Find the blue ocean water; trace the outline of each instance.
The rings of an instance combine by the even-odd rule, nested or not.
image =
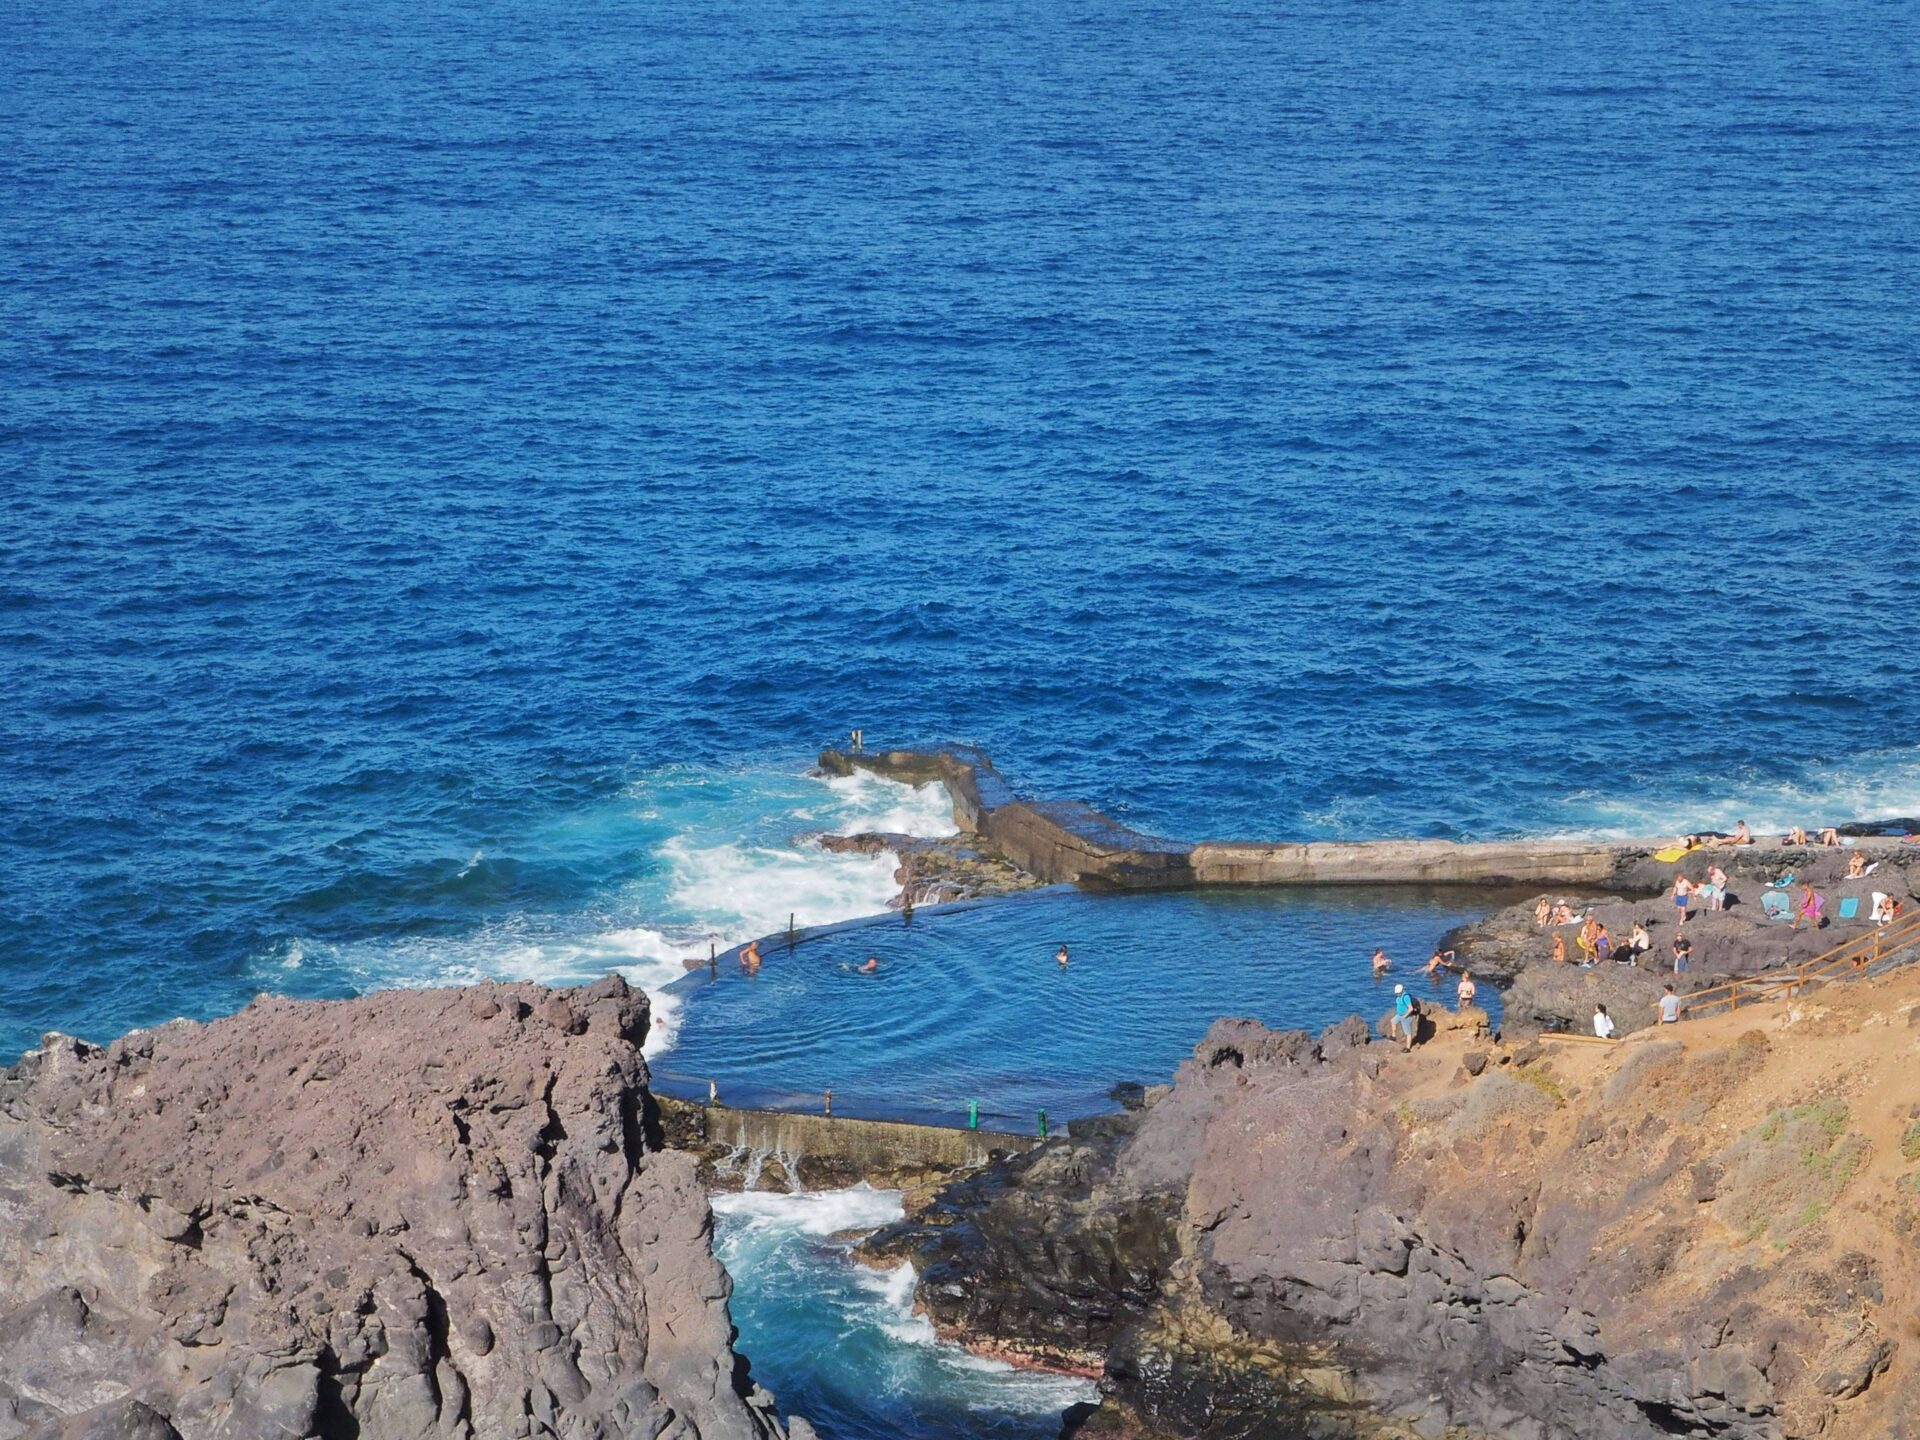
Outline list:
[[[753,1375],[827,1436],[897,1437],[910,1440],[1054,1440],[1065,1407],[1097,1397],[1087,1381],[1011,1369],[939,1341],[930,1322],[912,1313],[910,1270],[877,1271],[854,1261],[848,1232],[859,1233],[899,1219],[904,1213],[899,1193],[858,1188],[792,1196],[755,1193],[716,1196],[716,1250],[733,1275],[752,1279],[737,1286],[732,1307],[742,1347],[754,1357]]]
[[[886,861],[831,864],[789,841],[927,805],[803,780],[811,751],[862,724],[871,742],[976,741],[1033,792],[1084,798],[1141,827],[1189,837],[1646,831],[1920,813],[1914,526],[1919,517],[1920,17],[1892,1],[1460,6],[1413,0],[1102,5],[483,1],[453,6],[75,0],[8,11],[0,69],[0,1055],[54,1026],[103,1038],[130,1024],[231,1009],[262,988],[310,995],[496,973],[565,978],[618,963],[645,977],[796,910],[806,924],[864,912],[887,890]]]

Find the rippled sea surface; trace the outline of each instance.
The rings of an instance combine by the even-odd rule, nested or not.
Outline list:
[[[1915,683],[1920,140],[1910,6],[1389,4],[827,4],[74,4],[17,9],[0,60],[0,673],[4,950],[15,1029],[67,1019],[77,990],[137,986],[145,1014],[220,1000],[287,945],[410,942],[593,908],[658,853],[648,844],[549,861],[539,839],[664,774],[791,770],[855,723],[875,742],[980,741],[1018,781],[1177,835],[1486,834],[1920,809]]]
[[[980,742],[1017,782],[1176,836],[1491,835],[1920,814],[1915,522],[1920,521],[1920,22],[1907,4],[1173,3],[629,3],[67,3],[11,8],[0,65],[0,1055],[56,1025],[103,1039],[131,1024],[230,1010],[263,988],[318,995],[502,973],[564,980],[619,965],[651,983],[712,943],[871,911],[890,891],[890,862],[794,848],[808,829],[940,828],[926,799],[803,779],[812,751],[861,724],[872,743]]]
[[[1116,1082],[1166,1083],[1217,1017],[1249,1017],[1273,1027],[1317,1030],[1349,1014],[1372,1020],[1390,1011],[1397,982],[1428,1004],[1456,1005],[1458,973],[1429,980],[1420,970],[1445,931],[1485,913],[1494,903],[1479,891],[1346,888],[1118,896],[1045,893],[842,928],[787,948],[774,941],[754,975],[732,962],[688,979],[675,1049],[662,1063],[664,1078],[700,1093],[711,1079],[729,1103],[818,1110],[830,1087],[836,1113],[918,1117],[935,1123],[962,1124],[972,1101],[987,1127],[1030,1132],[1041,1109],[1058,1121],[1118,1108],[1109,1093]],[[1379,947],[1395,964],[1377,979],[1368,960]],[[1488,984],[1477,997],[1498,1017],[1498,996]]]

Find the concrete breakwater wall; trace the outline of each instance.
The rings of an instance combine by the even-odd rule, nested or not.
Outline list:
[[[1608,886],[1652,891],[1667,884],[1672,870],[1651,859],[1659,841],[1623,842],[1554,840],[1460,843],[1438,840],[1282,843],[1223,841],[1192,843],[1141,834],[1082,804],[1019,800],[985,754],[972,746],[929,751],[823,752],[821,768],[842,776],[857,769],[909,783],[941,782],[952,796],[956,825],[983,838],[1042,881],[1119,889],[1155,889],[1212,886],[1443,884]]]
[[[716,1165],[730,1157],[758,1165],[770,1161],[811,1187],[859,1182],[906,1183],[927,1175],[980,1167],[997,1153],[1021,1153],[1041,1143],[1034,1137],[920,1124],[700,1104],[656,1095],[663,1128],[673,1145],[705,1154]]]

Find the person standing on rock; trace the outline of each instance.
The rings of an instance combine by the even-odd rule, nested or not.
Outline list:
[[[1474,1003],[1477,987],[1472,979],[1470,972],[1463,970],[1457,989],[1457,1009],[1463,1011]]]
[[[1417,1020],[1413,1012],[1413,998],[1407,994],[1403,984],[1396,984],[1393,1028],[1395,1032],[1404,1036],[1404,1051],[1411,1052],[1417,1028]]]
[[[1566,939],[1564,933],[1556,933],[1554,937],[1553,952],[1553,960],[1559,964],[1567,963]]]
[[[1613,1038],[1615,1031],[1615,1026],[1604,1004],[1596,1004],[1592,1023],[1594,1036],[1604,1039]]]
[[[1694,886],[1692,881],[1685,875],[1680,875],[1675,878],[1673,893],[1673,901],[1679,913],[1679,923],[1683,925],[1688,917],[1690,903]]]
[[[1709,908],[1716,911],[1724,910],[1726,900],[1729,877],[1723,868],[1716,864],[1709,868],[1707,876],[1710,891]]]
[[[1672,944],[1673,968],[1676,974],[1685,973],[1690,969],[1691,941],[1683,934],[1677,934]]]

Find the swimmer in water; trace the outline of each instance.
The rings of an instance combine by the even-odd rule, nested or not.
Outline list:
[[[1445,950],[1436,950],[1424,967],[1424,973],[1430,978],[1436,978],[1442,970],[1450,968],[1456,957],[1455,951],[1449,949]]]
[[[1382,949],[1376,949],[1371,959],[1372,973],[1376,978],[1390,970],[1392,963]]]
[[[1058,949],[1054,958],[1060,967],[1065,968],[1070,964],[1070,957],[1068,948],[1063,942]]]
[[[739,958],[744,969],[749,973],[756,973],[760,967],[762,961],[757,940],[748,943],[742,950]]]
[[[858,969],[859,973],[870,974],[877,972],[880,967],[880,959],[876,956],[870,954]]]

